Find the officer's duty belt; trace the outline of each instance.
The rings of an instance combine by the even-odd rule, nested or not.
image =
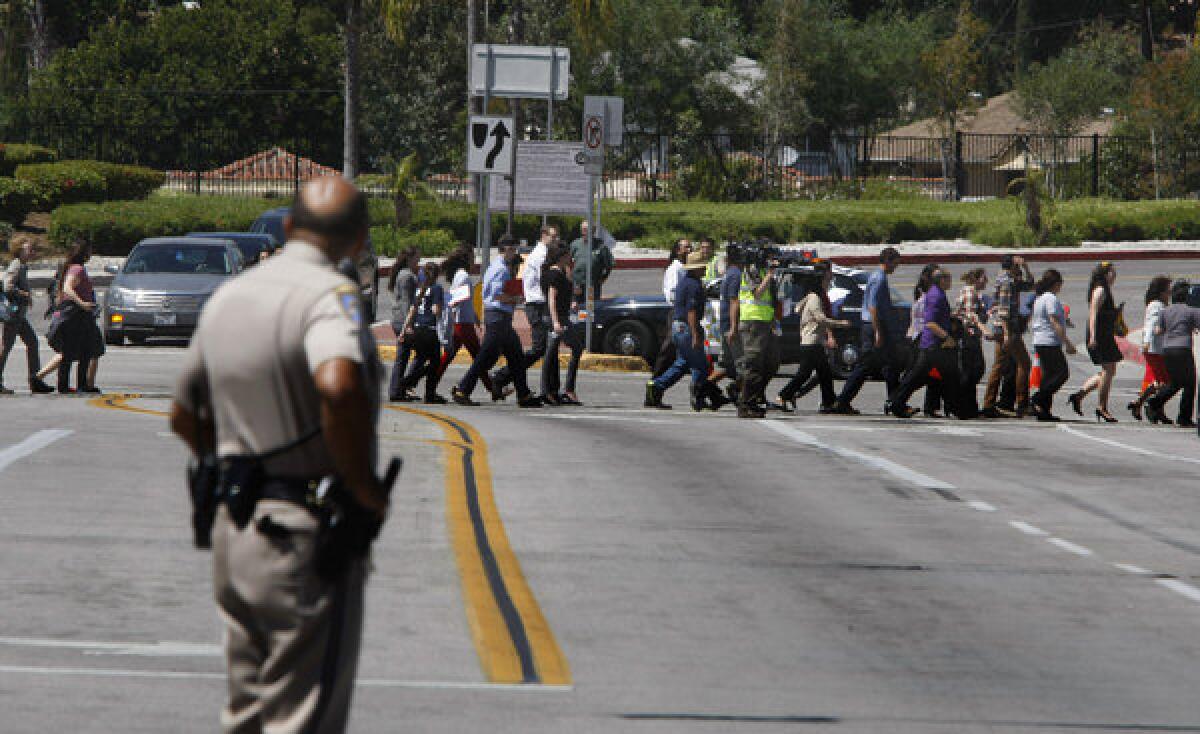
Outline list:
[[[318,477],[314,479],[294,478],[269,478],[264,480],[260,490],[259,499],[269,499],[289,502],[308,507],[316,505],[316,491],[321,481]]]

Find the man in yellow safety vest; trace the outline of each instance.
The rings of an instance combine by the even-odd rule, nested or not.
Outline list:
[[[738,413],[740,418],[763,418],[766,412],[761,406],[767,384],[778,370],[780,362],[779,346],[774,326],[780,315],[777,293],[777,280],[773,264],[748,262],[744,266],[738,300],[738,331],[741,343],[742,354],[737,367],[742,382]]]

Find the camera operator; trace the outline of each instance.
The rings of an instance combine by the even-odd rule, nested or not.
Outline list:
[[[778,340],[774,326],[779,317],[778,282],[776,274],[777,261],[769,257],[770,253],[761,249],[754,256],[745,258],[738,300],[738,334],[741,342],[742,356],[737,365],[742,381],[738,414],[740,418],[765,418],[765,410],[761,407],[765,402],[765,389],[779,367],[780,360]]]

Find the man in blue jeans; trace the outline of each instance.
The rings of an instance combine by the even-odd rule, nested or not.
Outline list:
[[[512,326],[514,308],[522,296],[505,292],[505,286],[514,277],[521,260],[510,241],[500,243],[501,255],[492,261],[482,279],[482,297],[485,314],[485,331],[482,346],[471,366],[451,394],[455,403],[468,406],[479,405],[470,397],[479,378],[493,367],[502,353],[509,365],[521,365],[524,355],[519,338]],[[518,403],[522,408],[539,407],[543,404],[528,388],[525,369],[512,370],[512,378],[517,390]]]
[[[685,266],[685,276],[680,279],[675,292],[671,333],[677,352],[677,358],[664,373],[647,383],[644,406],[670,410],[670,406],[662,402],[662,395],[690,371],[692,379],[691,390],[691,405],[696,412],[708,407],[715,411],[728,401],[708,378],[709,366],[705,351],[705,336],[701,321],[705,308],[704,286],[700,279],[707,267],[709,261],[700,252],[688,254]]]
[[[904,362],[902,351],[904,339],[895,318],[888,275],[894,273],[900,263],[900,253],[893,247],[886,247],[880,252],[878,269],[871,274],[865,289],[861,318],[861,356],[857,365],[844,383],[842,392],[832,410],[835,414],[854,415],[859,413],[851,405],[869,376],[882,376],[887,386],[887,401],[884,408],[890,408],[890,399],[897,389]]]

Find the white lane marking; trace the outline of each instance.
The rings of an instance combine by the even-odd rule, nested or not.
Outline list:
[[[974,509],[983,512],[995,512],[998,508],[988,503],[980,501],[971,501],[966,504]]]
[[[635,416],[626,416],[580,413],[571,414],[557,413],[540,413],[535,417],[566,420],[594,420],[620,422],[630,422],[665,425],[679,425],[681,421],[640,418]]]
[[[1193,464],[1200,464],[1200,459],[1163,453],[1127,444],[1114,440],[1091,435],[1087,433],[1067,426],[1059,425],[1059,429],[1073,435],[1106,445],[1142,455],[1154,458],[1185,462]]]
[[[1153,573],[1149,570],[1132,564],[1118,563],[1113,563],[1112,565],[1117,568],[1128,573],[1136,575],[1150,575]]]
[[[1045,536],[1049,534],[1047,532],[1037,527],[1022,521],[1010,521],[1010,526],[1028,535],[1035,536]]]
[[[21,442],[0,450],[0,471],[3,471],[16,462],[72,434],[72,430],[56,429],[48,429],[37,432]]]
[[[124,655],[150,657],[222,657],[222,646],[211,644],[172,642],[137,643],[131,642],[110,642],[37,638],[0,637],[0,646],[10,646],[77,650],[91,655]]]
[[[813,435],[797,430],[777,421],[763,421],[760,425],[804,445],[830,453],[836,456],[865,464],[893,477],[926,489],[955,490],[955,486],[941,480],[922,474],[902,465],[884,458],[862,452],[825,443]]]
[[[1057,537],[1050,537],[1048,542],[1068,552],[1081,556],[1089,556],[1094,555],[1092,551],[1085,547]]]
[[[0,665],[0,673],[27,675],[163,679],[210,680],[218,681],[227,679],[225,673],[178,671],[85,668]],[[355,682],[358,687],[398,688],[433,690],[467,690],[543,693],[570,692],[574,686],[527,684],[498,684],[479,682],[425,681],[390,679],[363,679]]]
[[[1158,579],[1156,583],[1194,601],[1200,602],[1200,589],[1175,579]]]
[[[981,431],[977,429],[952,426],[936,427],[937,433],[945,435],[964,437],[977,437],[983,435]]]

